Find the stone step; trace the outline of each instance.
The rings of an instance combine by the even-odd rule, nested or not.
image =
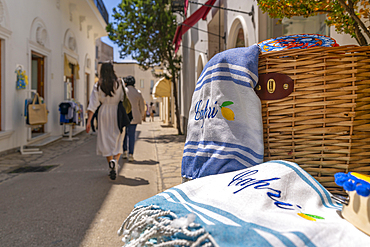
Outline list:
[[[34,142],[30,144],[27,144],[26,147],[41,147],[49,144],[62,138],[61,134],[60,136],[49,136],[38,141]]]

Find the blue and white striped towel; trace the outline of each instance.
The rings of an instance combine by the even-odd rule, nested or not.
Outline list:
[[[343,207],[332,200],[328,191],[311,176],[295,163],[283,161],[271,161],[255,166],[237,171],[200,178],[179,185],[138,203],[119,231],[119,235],[123,234],[123,241],[126,243],[125,247],[134,246],[176,246],[220,246],[224,247],[249,246],[287,246],[291,247],[306,246],[370,246],[370,237],[341,217],[337,211]]]
[[[193,94],[191,107],[189,112],[188,125],[188,131],[182,161],[182,176],[191,179],[216,174],[238,170],[262,163],[263,159],[263,130],[260,99],[253,90],[258,81],[258,58],[260,50],[257,44],[246,48],[238,48],[227,50],[216,55],[207,63],[200,76]]]

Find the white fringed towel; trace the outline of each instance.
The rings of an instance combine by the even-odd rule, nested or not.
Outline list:
[[[257,44],[250,47],[230,49],[215,55],[206,65],[196,85],[189,114],[187,131],[188,130],[182,161],[182,176],[191,179],[216,174],[238,170],[262,163],[263,159],[263,130],[260,99],[253,90],[258,81],[258,64],[259,48]]]
[[[179,185],[138,203],[130,216],[126,219],[119,232],[127,246],[213,246],[232,247],[241,246],[245,247],[254,246],[287,246],[291,247],[306,246],[344,246],[370,246],[370,236],[366,235],[340,216],[341,205],[333,201],[329,192],[310,175],[295,163],[283,161],[271,161],[242,170],[200,178]]]

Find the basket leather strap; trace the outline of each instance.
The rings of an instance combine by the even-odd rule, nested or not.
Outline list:
[[[275,100],[282,99],[290,95],[293,91],[294,87],[294,83],[292,79],[288,76],[284,74],[278,73],[269,73],[265,74],[259,74],[259,81],[254,89],[256,93],[261,100]]]

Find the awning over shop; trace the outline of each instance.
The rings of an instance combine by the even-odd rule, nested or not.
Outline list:
[[[163,78],[156,82],[156,83],[153,88],[153,93],[152,93],[154,97],[170,97],[171,95],[171,81],[165,78]]]
[[[201,19],[205,20],[209,12],[212,7],[208,7],[214,4],[216,0],[208,0],[205,4],[196,11],[190,16],[182,23],[178,26],[174,37],[173,44],[175,44],[175,54],[178,50],[182,39],[182,35],[185,33]]]
[[[79,66],[78,61],[74,58],[68,55],[69,54],[64,54],[64,75],[68,77],[72,76],[72,72],[70,67],[69,64],[73,64],[75,69],[74,73],[73,74],[75,75],[75,79],[79,79]]]

